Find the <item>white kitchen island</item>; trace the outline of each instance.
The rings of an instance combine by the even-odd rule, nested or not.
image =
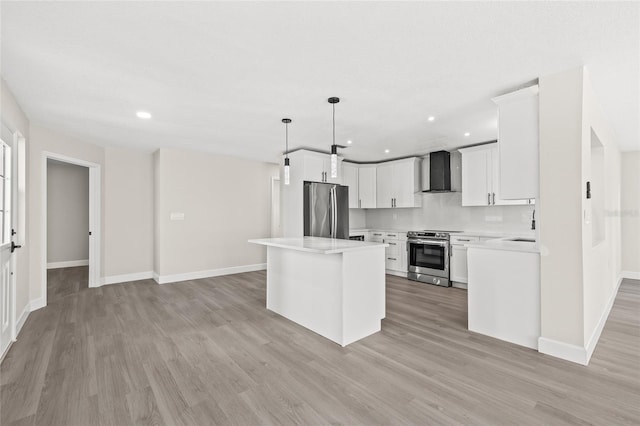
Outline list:
[[[248,242],[267,246],[267,283],[266,308],[279,314],[343,346],[380,331],[381,321],[385,316],[385,248],[389,244],[314,237],[252,239]]]

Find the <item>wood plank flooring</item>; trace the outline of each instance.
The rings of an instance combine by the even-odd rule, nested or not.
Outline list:
[[[0,369],[0,424],[5,425],[113,425],[146,424],[160,425],[259,424],[553,424],[640,424],[640,282],[624,281],[590,366],[583,367],[466,330],[466,291],[425,285],[387,275],[387,315],[380,333],[343,348],[265,309],[265,272],[255,272],[160,286],[149,280],[90,289],[82,288],[50,301],[48,307],[31,313],[17,341],[7,355]],[[64,281],[64,272],[51,277]]]

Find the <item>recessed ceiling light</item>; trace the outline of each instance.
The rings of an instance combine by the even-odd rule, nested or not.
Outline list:
[[[143,111],[138,111],[136,114],[137,117],[143,119],[149,119],[151,118],[151,114],[149,112]]]
[[[471,133],[467,132],[463,135],[466,137],[470,136],[470,134]]]
[[[352,140],[348,140],[347,143],[348,144],[350,144],[348,145],[352,144]]]
[[[432,122],[433,120],[434,122],[435,118],[434,116],[430,116],[429,118],[428,116],[428,121]]]
[[[385,149],[385,151],[384,152],[388,154],[390,151],[389,149]]]

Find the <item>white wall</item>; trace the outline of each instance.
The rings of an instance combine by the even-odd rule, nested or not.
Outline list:
[[[150,276],[153,269],[153,196],[154,185],[153,178],[153,155],[149,153],[113,148],[105,148],[104,213],[104,276],[107,281],[112,281],[121,275],[146,273]]]
[[[179,280],[178,275],[199,273],[203,276],[211,275],[229,268],[239,268],[266,263],[266,252],[264,248],[247,242],[251,238],[265,238],[270,236],[270,219],[271,205],[270,194],[271,176],[278,176],[278,166],[273,164],[201,153],[169,149],[161,149],[156,155],[156,169],[157,206],[155,218],[157,230],[155,242],[156,248],[156,272],[161,282]],[[184,213],[184,220],[170,220],[171,213]]]
[[[89,168],[60,162],[53,160],[48,160],[47,165],[47,263],[55,268],[55,263],[75,261],[88,261],[89,255]]]
[[[596,344],[614,298],[621,266],[620,239],[620,215],[613,213],[620,210],[620,154],[591,86],[585,69],[580,68],[540,78],[540,161],[539,238],[541,249],[541,328],[540,351],[577,362],[587,363]],[[592,200],[586,198],[586,182],[599,178],[591,172],[591,151],[592,131],[596,134],[604,149],[604,183],[591,188],[604,194],[605,220],[605,236],[595,247],[592,240],[594,214]]]
[[[640,280],[640,151],[622,153],[621,166],[621,216],[622,238],[622,268],[626,276],[633,277]]]
[[[423,204],[421,208],[371,209],[366,210],[366,228],[409,230],[420,230],[424,229],[458,231],[486,231],[524,233],[530,233],[532,213],[535,205],[513,206],[461,207],[461,192],[451,193],[423,193]]]
[[[7,85],[4,79],[0,77],[0,113],[2,124],[8,128],[11,132],[19,131],[26,140],[27,174],[30,167],[28,158],[31,148],[30,144],[29,121]],[[25,243],[21,249],[13,253],[16,258],[17,283],[16,284],[16,316],[20,316],[28,306],[30,298],[29,290],[30,270],[29,260],[32,245],[28,243],[28,238],[31,232],[28,221],[25,227]],[[27,213],[30,207],[29,199],[27,197],[26,204]]]

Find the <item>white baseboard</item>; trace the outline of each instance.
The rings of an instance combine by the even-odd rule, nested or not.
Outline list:
[[[538,351],[542,353],[584,365],[588,365],[605,325],[616,298],[622,279],[625,278],[625,272],[620,274],[615,290],[612,293],[590,338],[585,348],[578,346],[542,337],[538,338]]]
[[[47,269],[54,269],[71,267],[88,266],[89,264],[89,260],[87,259],[85,260],[79,260],[67,261],[47,263]]]
[[[186,273],[161,276],[155,272],[153,272],[153,279],[159,284],[165,284],[190,280],[193,280],[226,275],[262,270],[266,270],[266,263],[262,263],[260,264],[246,265],[240,266],[216,269]]]
[[[587,363],[589,362],[601,335],[611,310],[613,306],[620,287],[622,281],[624,277],[621,274],[618,280],[616,287],[607,303],[595,328],[588,342],[586,347],[587,355]]]
[[[588,363],[587,350],[581,346],[566,343],[542,337],[538,337],[538,351],[545,354],[583,365],[587,365]]]
[[[42,298],[35,299],[30,301],[29,306],[30,312],[32,312],[38,309],[40,309],[46,306],[46,303],[45,298],[41,297]]]
[[[636,271],[622,271],[621,273],[621,277],[623,278],[636,280],[640,280],[640,272]]]
[[[147,271],[141,272],[136,273],[126,274],[107,276],[103,278],[102,283],[104,285],[114,284],[118,283],[129,282],[154,278],[154,274],[153,271]]]
[[[400,277],[407,278],[407,272],[396,271],[392,270],[385,270],[385,272],[386,274]]]
[[[16,336],[19,335],[19,334],[31,311],[30,307],[30,303],[27,303],[24,308],[22,312],[18,317],[16,320]]]

